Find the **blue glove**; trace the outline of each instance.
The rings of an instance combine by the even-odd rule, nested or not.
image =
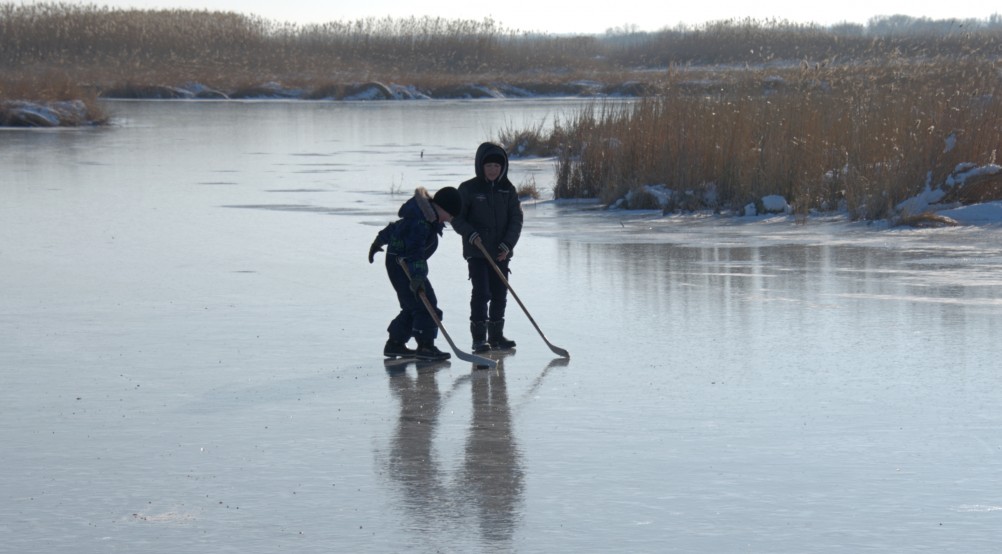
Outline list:
[[[370,264],[374,263],[374,257],[377,251],[382,253],[383,249],[377,238],[370,247],[368,255],[368,260]]]
[[[425,293],[425,278],[420,276],[415,277],[411,278],[410,283],[410,288],[413,293],[418,296]]]

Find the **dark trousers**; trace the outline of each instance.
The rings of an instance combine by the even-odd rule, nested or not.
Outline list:
[[[504,318],[507,301],[507,287],[491,266],[488,260],[480,258],[468,258],[469,277],[472,284],[470,321],[500,321]],[[508,260],[501,262],[495,262],[506,278],[510,275]]]
[[[410,280],[404,270],[397,262],[397,255],[386,255],[386,271],[392,285],[395,290],[400,307],[400,312],[390,323],[387,329],[390,339],[405,343],[413,336],[419,342],[424,340],[433,341],[437,336],[438,328],[424,304],[410,289]],[[437,308],[437,298],[430,281],[425,279],[425,293],[440,320],[443,316],[443,312]]]

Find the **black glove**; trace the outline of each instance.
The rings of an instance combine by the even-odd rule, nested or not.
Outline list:
[[[374,263],[374,257],[377,251],[382,253],[383,249],[377,238],[372,244],[369,249],[368,258],[369,264]]]
[[[417,296],[425,292],[425,277],[418,276],[411,278],[410,283],[410,288],[413,293]]]

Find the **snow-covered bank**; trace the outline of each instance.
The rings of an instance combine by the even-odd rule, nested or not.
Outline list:
[[[936,184],[930,176],[922,192],[897,204],[893,214],[885,221],[870,221],[883,227],[900,226],[925,227],[959,225],[995,225],[1002,222],[1002,167],[995,164],[978,165],[962,162]],[[859,219],[858,215],[848,213],[844,206],[832,206],[831,210],[799,212],[793,201],[776,194],[767,195],[743,206],[731,206],[726,209],[711,206],[719,206],[711,186],[699,194],[661,184],[638,188],[610,205],[610,208],[656,210],[663,216],[672,215],[682,219],[689,213],[701,217],[711,214],[751,221],[758,219],[801,221],[805,219],[827,219],[841,217],[848,221]],[[94,120],[86,104],[81,101],[38,103],[19,101],[0,101],[0,124],[28,127],[54,127],[74,125],[95,125],[105,120]],[[329,99],[357,100],[402,100],[428,98],[413,87],[389,86],[374,82],[355,87],[353,95],[345,96],[346,89],[331,93]],[[227,99],[228,95],[196,83],[190,83],[181,88],[165,87],[144,88],[144,98],[205,99]],[[275,82],[255,87],[259,99],[280,99],[307,100],[311,98],[304,90],[285,88]],[[541,95],[512,87],[485,89],[496,97],[526,95],[530,99]],[[592,95],[608,91],[599,82],[577,83],[584,90],[589,87]],[[162,102],[164,108],[173,109],[174,102]],[[578,102],[591,102],[586,98]],[[540,158],[544,164],[550,161]]]
[[[196,82],[179,85],[131,85],[100,91],[98,96],[105,99],[162,100],[287,100],[354,101],[451,99],[500,99],[573,97],[578,98],[634,98],[650,93],[650,85],[640,82],[608,83],[592,80],[574,80],[563,83],[545,83],[522,85],[489,82],[481,83],[450,84],[428,87],[374,81],[358,83],[328,84],[314,88],[289,86],[273,81],[227,90],[212,87]],[[91,115],[87,104],[79,100],[67,102],[41,102],[18,100],[14,101],[0,101],[0,127],[50,127],[92,125],[105,122],[103,115]]]
[[[1002,166],[995,164],[978,165],[971,163],[961,163],[939,184],[927,183],[922,192],[897,204],[891,218],[884,222],[889,226],[931,227],[965,225],[1002,225]],[[707,212],[690,206],[716,204],[716,199],[711,197],[695,198],[692,192],[676,190],[662,184],[645,186],[631,191],[610,205],[609,209],[658,208],[664,216]],[[843,215],[850,220],[850,215],[843,206],[824,214],[812,210],[809,214],[797,214],[794,205],[781,195],[767,195],[739,210],[715,210],[718,215],[746,218],[771,218],[784,215],[794,221],[819,216]],[[708,194],[713,195],[711,187]]]
[[[104,114],[88,105],[82,100],[39,102],[25,101],[0,101],[0,127],[71,127],[101,124],[107,120]]]
[[[477,82],[423,86],[372,81],[355,83],[325,84],[317,87],[299,86],[290,86],[274,81],[227,90],[210,87],[200,83],[188,83],[178,86],[130,86],[102,91],[100,97],[112,99],[257,99],[348,100],[474,99],[484,98],[493,99],[547,97],[634,97],[651,93],[650,85],[638,82],[606,83],[595,80],[572,80],[564,83],[515,84],[491,82]]]

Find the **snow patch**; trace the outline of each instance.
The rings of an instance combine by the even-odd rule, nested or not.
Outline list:
[[[762,198],[762,202],[763,210],[767,213],[788,213],[790,210],[790,206],[784,197],[780,195],[768,195]]]
[[[944,184],[949,187],[962,186],[968,180],[975,177],[998,174],[1002,170],[1001,166],[994,164],[989,164],[981,166],[971,163],[960,163],[947,178]]]
[[[67,121],[87,122],[88,111],[83,101],[77,100],[70,101],[40,102],[16,101],[11,101],[0,103],[0,111],[5,113],[10,125],[20,127],[57,127]]]
[[[927,185],[923,192],[900,203],[896,207],[897,211],[904,216],[911,216],[920,214],[929,210],[931,205],[936,203],[944,197],[946,193],[940,189],[933,190]]]
[[[993,202],[964,206],[938,211],[937,213],[950,218],[961,224],[970,225],[1002,225],[1002,201]]]

